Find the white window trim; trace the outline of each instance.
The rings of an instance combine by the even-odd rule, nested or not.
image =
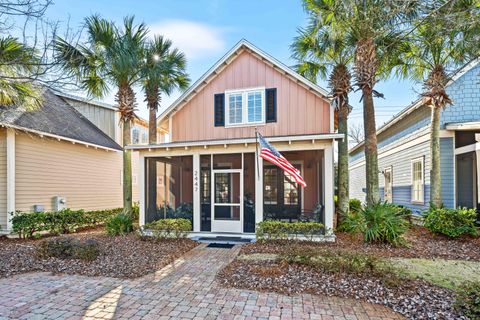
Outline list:
[[[385,168],[384,169],[384,201],[389,203],[393,203],[393,166],[389,166]],[[386,179],[385,175],[387,171],[390,173],[390,183],[391,193],[391,197],[390,201],[387,201],[386,197]]]
[[[416,204],[423,205],[425,202],[425,157],[423,156],[411,160],[411,202],[412,204]],[[420,162],[422,167],[421,174],[422,172],[422,200],[418,200],[414,199],[414,164],[418,162]]]
[[[230,90],[225,90],[225,127],[241,127],[250,126],[261,125],[265,124],[265,109],[266,105],[265,96],[265,87],[257,87],[255,88],[249,88]],[[262,110],[261,114],[262,118],[261,121],[255,122],[248,122],[248,93],[253,92],[261,92]],[[242,94],[242,122],[230,124],[230,114],[229,97],[234,94]]]

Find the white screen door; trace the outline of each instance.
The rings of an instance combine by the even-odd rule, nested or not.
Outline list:
[[[211,232],[222,232],[241,233],[243,229],[243,173],[241,169],[218,169],[216,170],[212,170],[213,175],[212,184],[212,197],[213,201],[212,210],[212,223]]]

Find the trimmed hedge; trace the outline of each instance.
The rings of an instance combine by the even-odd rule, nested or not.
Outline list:
[[[325,230],[325,226],[321,223],[315,222],[287,222],[272,220],[265,220],[257,224],[256,231],[256,238],[259,240],[282,240],[301,237],[302,236],[312,241],[315,236],[323,235]]]
[[[439,208],[435,208],[431,207],[424,215],[424,226],[431,231],[435,233],[440,233],[452,238],[455,238],[465,234],[468,234],[472,236],[478,236],[478,232],[476,224],[477,217],[477,213],[476,209],[458,208],[459,209]]]
[[[46,231],[52,234],[64,234],[74,232],[78,229],[86,227],[91,227],[103,224],[111,217],[123,211],[122,207],[121,208],[111,209],[91,211],[65,209],[57,212],[17,212],[11,220],[13,231],[18,234],[22,238],[29,238],[38,232]]]
[[[165,219],[161,219],[145,225],[142,231],[143,235],[145,235],[145,230],[151,231],[154,238],[185,238],[192,229],[192,224],[189,219],[181,218],[169,218]]]

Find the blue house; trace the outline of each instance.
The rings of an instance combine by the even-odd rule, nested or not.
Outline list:
[[[445,207],[461,207],[479,208],[480,194],[479,182],[480,178],[480,62],[476,60],[466,65],[454,75],[447,87],[447,92],[454,103],[442,111],[440,136],[441,156],[442,197]],[[407,107],[377,130],[380,197],[384,201],[409,207],[416,213],[428,208],[430,200],[430,108],[419,99]],[[350,197],[365,201],[365,167],[364,144],[360,143],[350,150]]]

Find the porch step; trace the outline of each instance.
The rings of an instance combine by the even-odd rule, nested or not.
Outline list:
[[[240,244],[249,243],[253,240],[246,238],[239,237],[225,236],[216,236],[212,237],[202,237],[194,238],[192,239],[203,243],[208,243],[227,244]]]

